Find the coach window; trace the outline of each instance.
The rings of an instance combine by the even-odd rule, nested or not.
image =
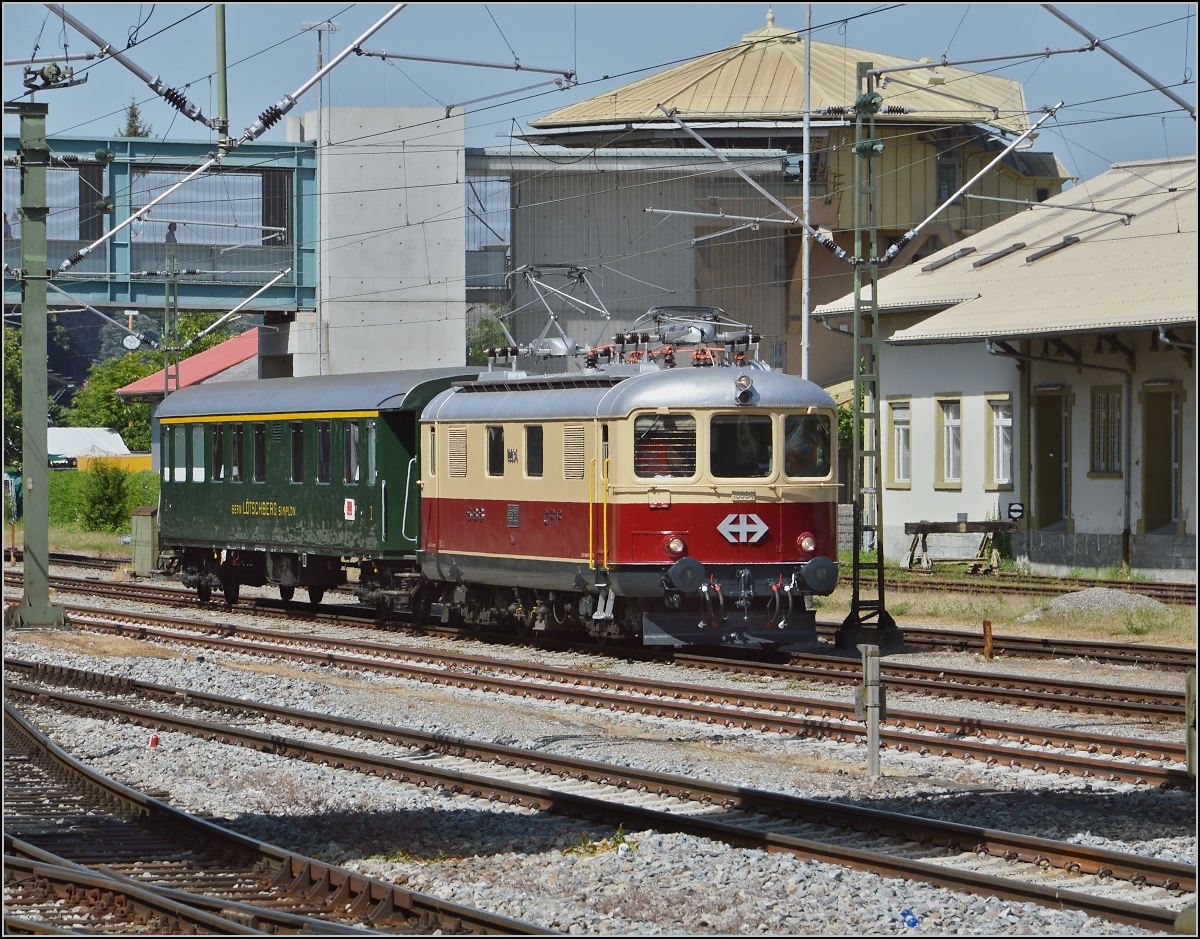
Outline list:
[[[504,427],[489,425],[487,429],[488,460],[487,465],[487,475],[492,476],[503,476],[505,460],[504,437]]]
[[[174,468],[173,479],[177,482],[183,482],[187,480],[187,454],[186,450],[187,434],[187,427],[183,425],[176,425],[174,436],[173,464]]]
[[[715,415],[710,421],[710,472],[716,478],[760,478],[770,475],[772,458],[772,418],[768,415],[736,415]]]
[[[162,468],[162,475],[163,481],[170,481],[170,444],[171,432],[169,427],[162,427],[160,441],[160,464]]]
[[[790,477],[824,477],[829,475],[831,467],[832,436],[830,416],[825,415],[788,415],[784,422],[785,473]]]
[[[192,478],[194,482],[203,482],[205,478],[205,427],[201,424],[195,424],[192,431]]]
[[[224,428],[219,425],[213,425],[212,430],[211,463],[211,479],[215,482],[221,482],[225,480]]]
[[[436,428],[430,425],[429,432],[429,471],[431,476],[437,476],[437,451]]]
[[[267,477],[266,464],[266,428],[264,423],[254,423],[253,428],[253,435],[254,457],[253,478],[254,482],[265,482]]]
[[[637,476],[645,478],[662,477],[692,477],[696,471],[696,419],[689,415],[647,415],[635,418],[634,470]]]
[[[543,477],[543,427],[539,425],[527,425],[525,429],[526,445],[526,455],[525,464],[527,477]]]
[[[331,461],[332,449],[330,420],[316,421],[317,437],[317,483],[329,483],[331,479]]]
[[[360,477],[359,442],[360,433],[359,422],[355,420],[343,421],[344,460],[344,483],[349,484],[358,484]]]
[[[231,425],[231,447],[232,451],[231,482],[242,482],[242,471],[244,455],[244,426],[239,423]]]
[[[302,483],[304,479],[304,447],[303,424],[298,421],[290,424],[291,448],[291,482]]]
[[[376,450],[377,446],[376,431],[376,421],[367,421],[366,427],[367,431],[367,482],[368,486],[374,486],[376,481]]]

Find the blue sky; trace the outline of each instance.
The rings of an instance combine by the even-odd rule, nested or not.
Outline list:
[[[414,4],[401,12],[364,45],[370,49],[492,62],[511,62],[516,55],[525,66],[577,69],[580,85],[568,91],[542,89],[467,108],[468,145],[498,145],[528,120],[693,57],[720,49],[764,25],[768,4],[497,4]],[[1070,170],[1087,179],[1105,170],[1111,162],[1196,153],[1196,124],[1183,110],[1103,52],[1095,52],[981,66],[1022,82],[1031,109],[1063,100],[1068,104],[1040,137],[1035,148],[1054,150]],[[1080,46],[1085,40],[1038,5],[1029,4],[813,4],[815,39],[912,58],[948,56],[950,60]],[[247,4],[227,5],[231,127],[239,133],[265,108],[294,90],[316,71],[316,35],[300,33],[304,21],[336,20],[341,30],[326,43],[326,56],[343,49],[389,8],[378,4]],[[175,88],[189,85],[188,96],[208,114],[216,112],[214,10],[199,4],[70,4],[67,9],[119,49],[134,35],[140,40],[127,55]],[[531,85],[551,76],[352,56],[333,72],[327,93],[333,106],[429,106],[461,102]],[[1196,6],[1174,4],[1062,4],[1061,9],[1190,102],[1195,102]],[[207,140],[209,131],[178,114],[117,62],[109,60],[88,69],[88,84],[37,95],[50,104],[49,132],[105,136],[122,124],[122,108],[135,94],[157,137]],[[62,52],[64,24],[40,4],[3,5],[4,59],[21,58]],[[805,4],[775,4],[776,26],[803,28]],[[20,67],[4,67],[4,96],[7,101],[22,92]],[[68,27],[64,32],[72,55],[94,48],[89,41]],[[301,100],[294,114],[316,107],[315,88]],[[16,119],[5,116],[5,133],[16,132]],[[283,139],[282,123],[263,139]],[[194,12],[194,16],[158,35],[152,35]]]

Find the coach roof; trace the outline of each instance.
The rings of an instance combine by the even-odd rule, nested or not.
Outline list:
[[[433,400],[422,415],[424,420],[453,421],[583,420],[623,417],[636,410],[654,408],[736,408],[734,381],[743,374],[750,377],[754,391],[750,405],[776,409],[806,407],[836,407],[832,398],[816,385],[794,376],[752,368],[689,367],[645,372],[613,383],[585,382],[567,377],[524,383],[483,383],[450,389]]]
[[[406,401],[412,392],[426,383],[476,378],[480,370],[460,367],[341,375],[299,377],[211,383],[180,390],[168,396],[159,408],[156,416],[162,419],[214,416],[253,415],[419,409],[428,399],[427,395],[417,395],[413,401]]]

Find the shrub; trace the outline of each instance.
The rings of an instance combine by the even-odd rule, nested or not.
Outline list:
[[[83,488],[85,480],[83,472],[65,471],[50,471],[48,483],[49,517],[50,524],[58,526],[71,527],[78,525],[82,516],[84,505]]]
[[[130,473],[116,464],[97,459],[83,475],[83,507],[81,519],[85,531],[122,531],[129,523]]]

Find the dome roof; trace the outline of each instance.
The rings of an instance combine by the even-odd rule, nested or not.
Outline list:
[[[799,120],[804,112],[805,40],[797,31],[774,26],[774,13],[767,13],[767,27],[744,35],[739,43],[551,113],[529,124],[538,130],[612,124],[668,122],[658,106],[675,109],[686,122]],[[883,120],[931,124],[981,124],[1021,134],[1029,125],[1022,86],[1014,80],[940,66],[883,76],[877,87],[886,105],[901,107],[910,113],[883,116]],[[812,41],[812,109],[851,106],[858,94],[857,62],[868,61],[876,68],[920,64],[913,60],[831,44]]]

